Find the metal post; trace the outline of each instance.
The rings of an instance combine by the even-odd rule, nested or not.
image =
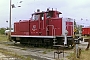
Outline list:
[[[65,32],[64,38],[65,38],[64,44],[66,47],[67,43],[67,37],[68,31],[66,29]]]
[[[67,35],[65,33],[65,40],[64,45],[67,45]]]
[[[78,44],[76,44],[76,58],[78,58]]]
[[[11,1],[13,0],[10,0],[10,16],[9,20],[10,18],[9,24],[10,36],[9,37],[11,41]]]

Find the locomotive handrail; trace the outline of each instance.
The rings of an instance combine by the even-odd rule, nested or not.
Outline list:
[[[54,37],[55,35],[55,28],[54,30]]]
[[[47,34],[47,27],[50,26],[52,27],[52,36],[55,36],[55,30],[53,25],[47,25],[46,30],[46,36]],[[54,29],[54,33],[53,31]]]

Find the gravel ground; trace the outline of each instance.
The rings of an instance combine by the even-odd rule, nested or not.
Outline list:
[[[24,45],[24,47],[19,44],[14,45],[12,42],[2,42],[4,43],[0,43],[0,50],[4,50],[5,52],[5,50],[9,51],[13,51],[12,52],[17,54],[21,56],[28,57],[30,57],[34,60],[69,60],[66,56],[69,56],[70,53],[73,53],[73,50],[67,50],[63,51],[65,52],[64,58],[63,59],[63,54],[62,52],[59,56],[59,59],[58,58],[57,54],[56,53],[56,58],[54,59],[54,51],[56,50],[50,49],[41,48],[37,48],[25,47]],[[0,60],[20,60],[14,57],[7,56],[1,53],[0,54]],[[82,43],[78,45],[81,49],[85,49],[86,48],[88,43],[86,42],[80,42]]]
[[[24,47],[17,46],[19,45],[18,43],[15,47],[15,45],[13,45],[13,43],[8,42],[10,43],[6,42],[3,42],[5,43],[0,43],[0,49],[2,49],[6,50],[11,51],[19,55],[27,57],[30,57],[35,60],[53,60],[57,60],[58,59],[57,56],[58,57],[56,53],[56,57],[55,59],[54,58],[54,51],[56,51],[52,49],[38,48]],[[64,57],[63,59],[63,53],[62,53],[59,55],[59,60],[64,59],[65,60],[70,60],[65,56],[67,56],[72,52],[74,51],[71,50],[65,50]],[[13,59],[15,59],[14,57]],[[10,45],[7,45],[8,44]]]
[[[5,54],[0,53],[0,60],[18,60],[20,59],[14,57],[3,55]]]

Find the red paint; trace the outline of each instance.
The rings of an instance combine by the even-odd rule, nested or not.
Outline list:
[[[68,36],[72,36],[73,34],[73,22],[66,22],[66,28],[68,32]]]
[[[90,27],[85,27],[83,28],[82,29],[82,35],[90,35]]]
[[[31,21],[30,24],[30,29],[31,35],[39,35],[39,27],[38,20],[36,21]]]
[[[62,35],[62,18],[55,18],[57,19],[52,18],[49,22],[49,24],[54,26],[53,33],[54,33],[54,29],[55,31],[55,35],[60,36]],[[53,27],[51,25],[49,28],[50,33],[49,31],[50,36],[51,34],[52,36],[52,29]]]
[[[29,20],[25,21],[20,21],[19,24],[19,28],[20,30],[18,31],[23,32],[29,32]]]
[[[14,25],[14,32],[18,32],[19,30],[19,22],[15,22]]]

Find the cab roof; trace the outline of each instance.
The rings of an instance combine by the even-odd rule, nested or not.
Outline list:
[[[36,12],[31,15],[43,14],[44,13],[55,12],[59,14],[63,14],[61,12],[52,10],[47,11],[46,12],[44,11],[40,12]]]

